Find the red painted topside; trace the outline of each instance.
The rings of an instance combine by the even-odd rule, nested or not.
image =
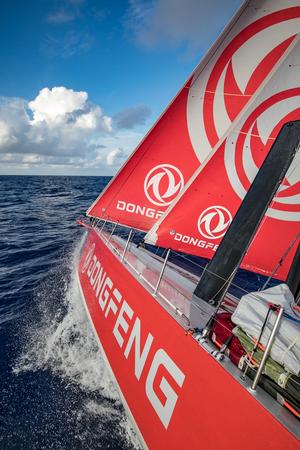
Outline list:
[[[218,362],[198,344],[196,340],[158,303],[148,291],[133,275],[128,265],[121,261],[119,256],[104,241],[95,230],[90,230],[84,247],[78,270],[79,281],[86,306],[104,352],[123,397],[146,446],[152,449],[170,448],[180,450],[184,448],[212,450],[268,449],[277,450],[295,450],[300,448],[299,441],[240,383]]]

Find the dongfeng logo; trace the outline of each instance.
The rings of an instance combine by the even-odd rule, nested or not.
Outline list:
[[[95,243],[94,243],[89,250],[85,258],[85,259],[81,270],[83,274],[84,273],[89,265],[90,262],[93,256],[95,248]]]
[[[198,222],[198,229],[201,235],[209,239],[218,239],[224,236],[232,220],[231,213],[225,207],[219,206],[213,206],[204,210],[199,217]]]
[[[270,1],[267,8],[246,13],[247,19],[247,24],[244,28],[245,18],[236,26],[240,29],[234,38],[220,43],[219,47],[214,56],[206,67],[205,74],[200,72],[202,65],[195,73],[189,91],[187,113],[188,130],[193,147],[200,161],[203,162],[228,129],[237,116],[271,74],[273,69],[285,55],[298,33],[300,25],[299,7],[293,7],[287,2],[274,2]],[[294,78],[299,79],[299,72],[287,70],[288,76],[280,75],[284,85]],[[276,91],[278,87],[274,82],[272,89]],[[293,87],[298,87],[300,82],[296,81]],[[279,3],[283,9],[279,10]],[[247,64],[242,63],[247,60]]]
[[[297,85],[296,74],[294,79],[282,77],[276,81],[276,93],[267,97],[252,110],[250,115],[245,116],[245,122],[241,122],[230,138],[226,140],[224,158],[227,173],[231,186],[240,199],[244,198],[278,135],[283,124],[290,121],[299,120],[300,89]],[[266,216],[281,220],[294,221],[299,221],[300,217],[299,199],[300,195],[300,173],[298,169],[300,160],[300,152],[298,152],[290,166],[281,185],[267,211]]]
[[[184,180],[182,174],[179,169],[172,165],[168,164],[162,164],[155,167],[149,171],[145,179],[144,184],[144,191],[146,196],[150,202],[156,205],[161,206],[166,206],[172,203],[174,199],[180,192],[184,185]]]

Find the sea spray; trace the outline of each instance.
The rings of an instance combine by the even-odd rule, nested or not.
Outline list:
[[[71,412],[76,415],[76,420],[79,425],[84,423],[86,426],[78,426],[74,432],[81,443],[90,441],[85,434],[90,432],[90,427],[86,424],[94,424],[92,428],[96,428],[101,442],[101,434],[112,428],[114,433],[121,439],[125,441],[130,448],[138,448],[138,440],[124,411],[119,399],[117,392],[104,363],[98,343],[88,319],[81,297],[76,276],[76,267],[78,263],[81,246],[85,237],[81,240],[72,252],[66,254],[36,291],[33,300],[34,304],[30,315],[30,319],[24,327],[22,341],[22,351],[14,366],[13,371],[16,375],[29,372],[49,371],[72,388],[82,392],[82,399],[80,407],[76,406],[76,410]]]

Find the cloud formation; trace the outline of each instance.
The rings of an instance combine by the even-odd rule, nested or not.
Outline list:
[[[88,8],[85,4],[87,0],[60,0],[58,8],[52,10],[46,15],[45,20],[50,24],[56,26],[62,26],[69,23],[73,22],[84,17],[90,17],[99,22],[106,18],[108,10],[100,5],[96,3],[95,5],[89,3]]]
[[[144,125],[147,119],[151,115],[151,111],[149,107],[142,105],[138,106],[127,108],[121,111],[114,116],[115,126],[120,129],[131,129],[138,125]]]
[[[64,87],[54,87],[53,89],[45,88],[41,90],[36,98],[28,103],[28,107],[33,111],[33,123],[36,123],[44,121],[49,124],[54,123],[59,123],[66,120],[70,114],[76,111],[82,111],[84,108],[88,97],[87,93],[82,91],[76,92],[71,89],[68,89]]]
[[[113,149],[107,154],[106,159],[107,165],[112,166],[116,164],[118,160],[120,160],[122,161],[124,154],[123,150],[121,149]]]
[[[16,173],[25,169],[42,168],[44,172],[51,170],[52,173],[59,169],[69,172],[73,170],[77,173],[92,170],[100,174],[110,174],[114,172],[131,152],[141,137],[140,133],[119,130],[113,127],[113,121],[111,117],[104,114],[100,106],[89,102],[87,93],[83,91],[76,91],[62,86],[50,89],[46,87],[39,92],[35,99],[28,102],[19,98],[0,98],[0,165],[2,173],[7,173],[6,170]]]
[[[68,11],[64,9],[60,9],[58,10],[53,12],[49,14],[46,18],[47,21],[51,23],[57,24],[61,24],[73,21],[76,17],[75,13],[71,11]]]
[[[81,7],[85,2],[85,0],[64,0],[64,2],[60,2],[60,6],[56,9],[49,13],[46,17],[46,21],[50,23],[59,25],[74,21],[78,17],[81,15]]]
[[[242,2],[241,0],[229,0],[225,2],[218,0],[185,0],[184,2],[181,0],[130,0],[129,7],[125,22],[126,28],[133,37],[137,44],[144,48],[152,49],[158,47],[175,47],[184,46],[186,52],[193,53],[207,48],[208,44],[216,38],[216,31],[220,32],[229,19],[232,14]],[[215,27],[209,27],[213,21]]]
[[[82,32],[68,31],[58,38],[50,35],[47,35],[41,45],[42,50],[50,57],[56,57],[67,58],[83,54],[89,51],[92,47],[94,42],[94,38],[90,33],[86,32]]]

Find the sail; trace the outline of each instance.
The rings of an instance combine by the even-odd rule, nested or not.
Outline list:
[[[235,128],[210,157],[206,164],[201,167],[171,208],[166,213],[164,217],[155,224],[146,237],[146,241],[165,247],[208,258],[212,258],[258,171],[266,157],[283,124],[289,121],[300,119],[300,72],[298,63],[300,55],[300,40],[296,37],[292,48],[277,70],[250,106],[239,119]],[[267,275],[271,274],[300,229],[300,151],[298,151],[277,193],[269,207],[251,246],[242,263],[242,267]],[[297,241],[276,274],[276,278],[285,279],[297,246]],[[300,33],[300,12],[298,9],[298,19],[293,23]]]
[[[291,48],[298,30],[299,7],[296,1],[288,0],[256,0],[245,2],[212,48],[204,58],[190,78],[112,181],[86,213],[90,216],[102,218],[146,231],[159,219],[181,191],[191,176],[228,134],[242,113],[252,101]]]

